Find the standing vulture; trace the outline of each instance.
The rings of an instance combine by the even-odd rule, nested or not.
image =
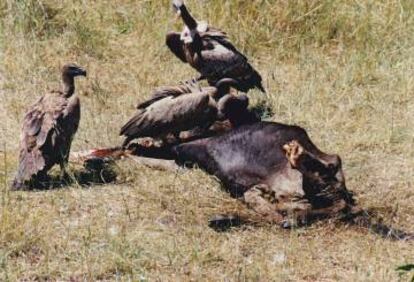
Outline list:
[[[43,96],[30,107],[24,118],[20,144],[20,149],[19,164],[16,177],[13,182],[13,189],[17,190],[37,186],[41,186],[47,179],[47,172],[56,164],[60,165],[62,172],[62,177],[65,173],[65,166],[67,162],[73,137],[77,130],[80,118],[80,102],[78,96],[73,96],[75,89],[74,78],[77,76],[86,76],[86,71],[82,68],[74,64],[65,64],[62,69],[62,74],[63,88],[59,91],[53,91]]]
[[[138,112],[121,128],[120,135],[127,137],[123,143],[125,149],[133,139],[143,137],[155,137],[162,138],[169,134],[177,134],[182,131],[188,130],[198,127],[207,128],[218,119],[222,119],[226,117],[226,113],[235,113],[231,116],[234,120],[239,116],[243,116],[247,109],[248,101],[246,96],[242,95],[237,97],[227,94],[230,87],[234,84],[234,80],[230,79],[223,79],[217,83],[216,87],[207,87],[201,88],[195,83],[187,83],[182,85],[169,87],[162,87],[155,90],[151,99],[137,106]]]
[[[237,80],[238,84],[234,87],[243,92],[247,92],[253,88],[258,88],[260,91],[265,92],[260,74],[252,67],[245,56],[237,50],[229,40],[226,33],[211,27],[204,22],[197,22],[191,15],[182,0],[173,0],[173,5],[177,12],[183,19],[185,26],[184,30],[180,33],[176,32],[169,32],[166,37],[166,43],[170,50],[182,61],[189,64],[198,71],[201,75],[199,79],[207,79],[210,85],[215,85],[221,78],[231,78]]]

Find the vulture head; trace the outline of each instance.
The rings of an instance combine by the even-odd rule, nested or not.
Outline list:
[[[78,76],[86,76],[86,70],[81,67],[76,65],[76,64],[71,63],[69,64],[65,64],[62,68],[62,72],[63,92],[64,96],[69,97],[74,93],[75,86],[74,85],[74,78]]]
[[[71,63],[69,64],[65,64],[62,68],[62,76],[65,78],[73,78],[77,76],[86,76],[87,74],[86,70],[75,64]]]
[[[181,13],[181,8],[186,5],[184,5],[184,1],[182,0],[172,0],[172,4],[174,9],[176,10],[178,16],[179,15],[180,17]]]
[[[220,80],[215,84],[215,88],[217,89],[216,97],[213,97],[217,100],[221,99],[223,97],[230,92],[230,88],[233,87],[237,86],[238,82],[234,79],[230,78],[224,78]]]
[[[240,95],[236,96],[229,94],[227,94],[219,100],[217,104],[218,112],[218,119],[223,120],[228,119],[233,127],[238,127],[242,125],[247,124],[255,123],[260,121],[260,117],[259,117],[253,112],[248,109],[249,103],[249,98],[245,95]]]
[[[185,26],[181,34],[180,39],[186,44],[191,44],[194,40],[198,33],[202,32],[206,32],[208,28],[208,24],[205,22],[197,22],[194,18],[190,13],[186,7],[183,0],[172,0],[173,7],[176,12],[177,16],[182,18]]]
[[[219,117],[220,118],[227,118],[231,120],[235,119],[239,116],[245,113],[247,109],[249,104],[249,100],[247,96],[246,95],[242,95],[236,96],[228,94],[221,98],[218,103]]]

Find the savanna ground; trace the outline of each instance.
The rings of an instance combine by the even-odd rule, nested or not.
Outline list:
[[[134,111],[134,105],[149,96],[152,88],[194,77],[195,72],[172,55],[164,45],[164,36],[168,30],[181,28],[181,23],[174,22],[169,1],[100,1],[4,0],[0,3],[1,30],[0,99],[0,157],[0,281],[88,281],[103,280],[132,281],[378,281],[408,281],[412,273],[399,276],[396,267],[414,262],[413,243],[388,241],[365,232],[326,222],[303,229],[284,231],[275,226],[251,227],[218,234],[207,227],[208,218],[218,212],[244,210],[243,205],[228,196],[214,178],[199,170],[172,173],[119,163],[117,183],[85,187],[76,183],[61,189],[33,192],[10,192],[8,186],[16,168],[20,125],[25,109],[42,94],[59,85],[59,68],[66,62],[76,62],[87,68],[89,77],[77,80],[77,90],[82,102],[82,120],[73,145],[73,151],[119,144],[118,129]],[[225,30],[238,48],[246,53],[263,77],[268,93],[266,97],[255,90],[250,93],[252,105],[267,102],[275,113],[266,119],[305,126],[314,141],[323,151],[341,154],[349,189],[354,191],[360,205],[373,209],[388,223],[414,233],[414,2],[410,0],[349,0],[201,1],[189,0],[187,4],[197,17]]]

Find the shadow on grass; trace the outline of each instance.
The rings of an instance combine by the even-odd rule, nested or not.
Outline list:
[[[251,107],[250,106],[250,111],[254,113],[256,116],[262,120],[270,118],[273,116],[274,116],[274,112],[271,106],[267,101],[268,100],[261,100],[255,105]]]
[[[114,163],[101,160],[102,159],[92,159],[84,163],[84,168],[78,169],[73,171],[62,178],[60,175],[53,174],[44,179],[31,181],[24,184],[23,186],[12,190],[29,191],[44,191],[64,188],[73,185],[78,185],[84,187],[88,187],[92,185],[101,185],[113,183],[117,180],[117,174]]]

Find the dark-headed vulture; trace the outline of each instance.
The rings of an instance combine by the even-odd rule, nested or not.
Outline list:
[[[170,50],[182,61],[189,64],[201,74],[199,80],[203,79],[207,79],[210,85],[214,85],[220,80],[224,78],[230,78],[234,79],[238,82],[235,88],[246,93],[253,88],[257,88],[263,92],[265,92],[260,74],[252,67],[245,56],[237,50],[229,40],[226,33],[211,27],[206,22],[197,22],[189,12],[182,0],[173,0],[173,6],[184,21],[185,26],[182,32],[169,32],[166,37],[166,43]]]
[[[240,97],[228,98],[229,89],[235,82],[231,79],[223,79],[217,83],[216,87],[205,87],[201,88],[195,83],[186,83],[178,86],[162,87],[155,90],[152,96],[149,100],[138,105],[136,114],[121,128],[120,135],[127,137],[123,144],[124,149],[135,138],[145,137],[162,138],[170,134],[177,134],[182,131],[189,130],[197,127],[208,128],[212,123],[218,119],[226,117],[226,113],[231,112],[236,112],[243,116],[242,106],[246,110],[248,102],[245,96],[240,95]],[[243,100],[244,102],[237,103],[236,100]],[[234,106],[234,110],[227,109]]]
[[[43,96],[29,108],[24,118],[20,144],[20,150],[19,163],[17,173],[13,183],[13,189],[18,190],[18,189],[31,188],[35,185],[40,187],[47,178],[47,172],[56,164],[60,164],[63,175],[65,172],[65,168],[68,158],[72,140],[78,128],[80,117],[80,102],[78,97],[74,95],[75,89],[74,77],[79,76],[86,76],[86,71],[82,68],[74,64],[66,64],[62,69],[62,74],[63,88],[59,91],[53,91]]]

